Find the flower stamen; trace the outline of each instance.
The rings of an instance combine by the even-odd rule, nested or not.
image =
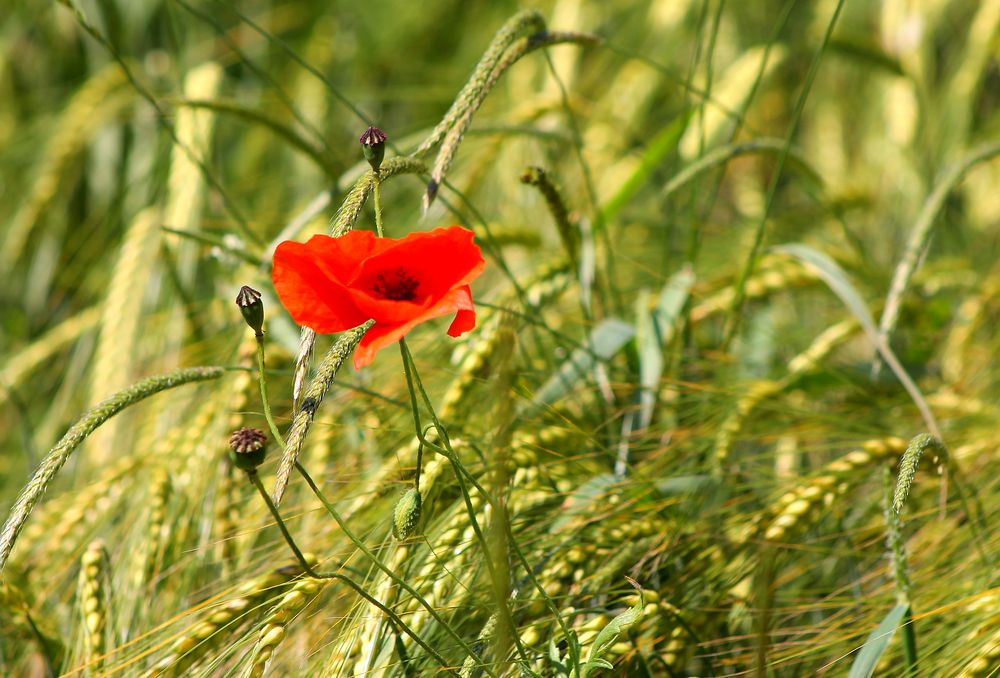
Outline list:
[[[416,297],[416,292],[419,286],[419,281],[410,276],[403,268],[398,268],[394,271],[388,271],[377,274],[375,278],[375,282],[372,289],[374,294],[377,298],[386,299],[394,301],[414,301]]]

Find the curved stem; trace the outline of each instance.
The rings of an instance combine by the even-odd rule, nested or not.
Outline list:
[[[256,471],[251,471],[247,473],[249,479],[262,497],[267,505],[269,510],[284,538],[305,572],[310,576],[314,578],[323,579],[329,578],[333,575],[322,575],[316,572],[298,547],[277,509],[263,485]]]
[[[413,384],[410,364],[407,358],[407,351],[401,338],[399,344],[408,391],[416,435],[418,439],[418,446],[416,462],[414,485],[415,490],[419,493],[419,484],[422,467],[422,459],[424,446],[426,445],[439,452],[445,451],[427,440],[421,426],[417,399]]]
[[[414,481],[414,489],[419,495],[420,485],[420,480],[422,468],[422,461],[424,444],[421,438],[418,444]]]
[[[399,343],[408,389],[410,394],[417,434],[423,444],[423,439],[419,426],[418,406],[416,400],[416,391],[419,391],[432,418],[437,432],[447,451],[446,456],[451,464],[474,532],[484,551],[485,556],[484,560],[494,589],[497,593],[497,605],[499,613],[521,659],[527,661],[528,657],[516,629],[506,596],[500,593],[503,588],[500,584],[495,565],[489,557],[490,548],[477,519],[476,514],[464,476],[469,475],[462,465],[452,447],[445,428],[438,418],[431,402],[416,371],[415,364],[404,339],[400,339]]]
[[[391,610],[375,598],[356,582],[345,575],[338,573],[323,573],[317,572],[305,557],[295,542],[279,512],[256,472],[252,471],[247,473],[250,480],[267,505],[269,510],[284,538],[300,565],[308,576],[315,579],[336,579],[342,581],[373,605],[386,614],[388,618],[410,637],[452,675],[458,675],[455,671],[448,668],[449,662],[425,642]]]
[[[285,442],[275,422],[274,422],[270,408],[266,385],[265,370],[264,340],[262,332],[256,334],[257,351],[258,377],[259,387],[263,409],[265,417],[274,440],[278,442],[283,451],[285,448]]]
[[[413,596],[435,621],[441,625],[447,632],[482,668],[489,675],[496,678],[496,674],[487,667],[479,656],[472,648],[440,615],[419,593],[403,579],[386,565],[379,558],[359,537],[350,530],[343,518],[333,505],[325,496],[301,463],[295,461],[295,468],[302,476],[313,492],[337,523],[349,540],[371,560],[373,564],[391,579],[401,588]]]

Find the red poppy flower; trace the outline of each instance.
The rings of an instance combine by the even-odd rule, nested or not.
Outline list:
[[[400,239],[379,238],[369,231],[352,231],[339,238],[317,235],[304,244],[291,241],[282,242],[275,251],[272,273],[274,286],[281,301],[296,322],[320,333],[341,332],[373,319],[375,323],[364,336],[354,354],[355,368],[369,364],[378,350],[399,340],[418,324],[435,317],[456,313],[447,333],[454,338],[475,327],[475,313],[469,283],[480,275],[485,263],[471,231],[459,225],[426,232],[412,233]]]

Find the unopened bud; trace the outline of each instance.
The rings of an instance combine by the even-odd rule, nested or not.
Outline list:
[[[229,439],[232,460],[235,466],[244,471],[253,472],[263,463],[266,452],[266,436],[260,429],[244,427],[232,433]]]
[[[378,172],[384,157],[385,151],[386,134],[380,129],[376,127],[369,127],[361,136],[359,140],[363,147],[364,156],[375,172]]]
[[[247,324],[255,331],[256,335],[261,336],[264,318],[263,305],[260,292],[248,286],[242,286],[236,298],[236,302]]]
[[[401,497],[394,508],[392,529],[394,537],[398,540],[403,540],[410,536],[415,529],[421,513],[421,496],[417,489],[411,488]]]

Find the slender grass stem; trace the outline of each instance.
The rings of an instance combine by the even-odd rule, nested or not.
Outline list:
[[[424,597],[382,561],[348,526],[339,512],[321,491],[303,465],[296,461],[295,467],[313,492],[333,518],[350,541],[369,558],[374,565],[391,579],[401,588],[414,597],[436,622],[440,624],[446,631],[468,655],[474,658],[490,676],[497,676],[483,664],[481,659],[468,643],[441,616],[427,601]]]
[[[896,508],[890,469],[887,465],[883,470],[884,513],[887,525],[887,546],[888,556],[892,566],[897,602],[907,606],[901,629],[902,629],[904,658],[907,666],[905,675],[912,677],[916,675],[918,658],[915,626],[913,622],[911,595],[912,589],[907,568],[907,561],[899,512]]]
[[[265,367],[265,358],[264,339],[262,333],[256,333],[256,353],[258,368],[258,378],[259,388],[264,414],[271,433],[274,439],[284,451],[285,447],[285,442],[273,418],[270,407],[266,384]]]
[[[479,524],[469,491],[464,479],[466,474],[451,445],[445,428],[438,418],[416,370],[411,354],[406,344],[402,338],[399,343],[407,384],[413,406],[414,420],[417,427],[417,435],[421,436],[416,395],[418,390],[432,418],[436,429],[447,451],[447,457],[453,469],[473,529],[485,555],[484,561],[495,592],[501,590],[495,565],[489,557],[489,545]],[[528,657],[516,629],[507,597],[498,593],[496,602],[501,617],[522,660],[527,661]],[[498,504],[491,502],[494,506],[496,519],[502,519],[503,512]]]
[[[395,624],[440,664],[443,669],[454,675],[459,675],[453,669],[449,668],[449,662],[421,638],[390,609],[372,596],[359,584],[345,575],[338,573],[321,573],[316,571],[298,547],[279,512],[256,472],[248,472],[249,479],[265,502],[283,537],[306,574],[314,579],[336,579],[342,581],[385,614]],[[306,475],[307,481],[312,485],[310,478]],[[300,471],[304,473],[304,469],[299,466]]]
[[[791,151],[792,142],[801,122],[806,102],[811,91],[822,59],[825,53],[846,0],[839,0],[826,27],[823,39],[811,63],[802,89],[796,102],[783,147],[777,158],[776,165],[765,198],[764,208],[756,228],[749,255],[736,283],[734,295],[721,346],[726,350],[736,335],[742,315],[742,311],[746,298],[746,288],[749,278],[755,267],[764,239],[768,219],[782,179],[785,165]]]

